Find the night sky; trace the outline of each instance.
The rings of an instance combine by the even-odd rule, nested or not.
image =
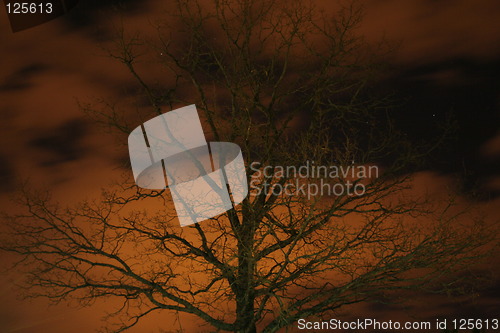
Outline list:
[[[77,104],[102,99],[125,103],[134,83],[122,65],[107,57],[103,48],[112,40],[114,29],[121,20],[127,29],[139,30],[147,37],[153,33],[150,22],[160,15],[163,1],[83,1],[68,14],[36,27],[12,33],[4,7],[0,6],[0,197],[1,210],[10,208],[8,200],[20,182],[28,180],[37,186],[50,188],[55,198],[67,204],[95,195],[112,179],[127,171],[120,164],[127,152],[123,142],[104,132],[83,115]],[[436,126],[450,116],[458,129],[445,145],[431,154],[415,171],[421,184],[439,192],[444,187],[451,186],[465,204],[469,204],[481,211],[490,222],[499,219],[500,196],[500,2],[496,0],[364,0],[366,16],[360,29],[366,40],[373,44],[384,37],[398,47],[385,60],[387,67],[377,89],[394,94],[401,103],[395,107],[397,126],[415,141],[430,139],[437,135]],[[64,304],[49,308],[43,300],[17,300],[19,292],[13,288],[17,275],[1,276],[0,332],[65,333],[76,324],[80,328],[71,332],[88,332],[102,324],[98,321],[107,305],[99,302],[94,308],[81,310]],[[430,315],[443,312],[481,315],[498,313],[500,298],[500,278],[479,296],[475,306],[436,301],[436,309],[428,308],[424,311]],[[385,317],[403,311],[400,307],[374,308],[367,307],[360,310]],[[152,67],[145,63],[145,77],[167,83],[169,78],[159,77]],[[163,327],[157,323],[148,323],[146,328]],[[7,263],[11,258],[2,254]]]

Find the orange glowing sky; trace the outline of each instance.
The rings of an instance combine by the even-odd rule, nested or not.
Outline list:
[[[95,195],[112,180],[127,171],[120,168],[119,162],[126,156],[127,149],[111,136],[103,132],[82,116],[76,101],[91,101],[97,98],[126,102],[125,89],[134,84],[122,66],[106,56],[102,46],[109,42],[107,33],[121,20],[126,27],[143,31],[146,36],[153,33],[149,22],[160,15],[163,1],[142,1],[123,13],[122,19],[114,12],[106,12],[87,20],[71,22],[72,17],[60,18],[37,27],[16,33],[11,33],[4,7],[0,5],[0,197],[1,211],[10,209],[8,200],[16,186],[16,182],[28,178],[34,184],[51,188],[55,198],[67,204]],[[360,30],[369,42],[375,42],[383,37],[401,44],[390,60],[396,71],[415,74],[410,79],[441,89],[457,85],[474,84],[484,79],[480,74],[473,75],[460,66],[443,66],[435,65],[466,59],[488,72],[490,65],[498,76],[500,60],[500,2],[496,0],[424,0],[366,0],[366,17]],[[63,304],[48,308],[45,300],[17,300],[18,292],[13,286],[19,276],[13,274],[1,277],[0,331],[8,333],[43,333],[90,332],[103,324],[98,320],[108,307],[100,302],[93,308],[81,309]],[[497,134],[477,144],[477,156],[486,162],[488,173],[481,181],[484,188],[493,193],[500,192],[500,175],[497,169],[500,156],[500,133],[497,126]],[[440,170],[428,170],[419,175],[419,185],[438,195],[450,182],[448,175]],[[491,220],[498,219],[499,196],[493,196],[490,200],[472,203]],[[168,316],[155,316],[153,320],[133,332],[149,332],[165,326]],[[144,64],[145,76],[166,83],[169,77],[159,77],[154,67]],[[500,94],[496,76],[496,95],[483,97],[497,99],[489,113],[499,116]],[[489,304],[500,299],[496,285],[496,299],[485,295],[484,302]],[[434,66],[432,70],[411,72],[426,66]],[[10,258],[1,253],[3,262],[7,262]],[[470,109],[471,116],[482,111]],[[84,10],[99,10],[99,5]],[[389,310],[380,316],[390,316]],[[74,11],[85,9],[78,7]]]

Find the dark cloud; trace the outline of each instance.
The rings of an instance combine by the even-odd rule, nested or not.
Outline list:
[[[486,288],[482,294],[486,297],[496,299],[500,304],[500,280],[495,280],[497,281],[488,288]]]
[[[483,302],[480,304],[475,303],[472,301],[459,303],[461,302],[449,302],[441,305],[442,309],[446,309],[447,314],[446,316],[451,319],[462,318],[489,319],[495,318],[498,314],[498,305],[496,304],[494,305]],[[432,320],[432,316],[428,319]]]
[[[464,58],[457,58],[444,61],[397,69],[397,74],[385,84],[387,88],[395,91],[406,103],[397,111],[398,126],[416,141],[438,139],[443,132],[443,126],[448,120],[455,124],[455,128],[441,148],[429,153],[425,168],[445,173],[458,173],[462,175],[464,192],[477,194],[481,198],[494,198],[496,193],[484,191],[481,187],[486,180],[499,174],[498,159],[484,158],[480,153],[480,148],[497,135],[500,121],[498,99],[500,95],[500,60],[485,62]]]
[[[15,180],[15,173],[14,168],[11,162],[6,156],[0,155],[0,192],[6,192],[12,190]]]
[[[40,63],[32,63],[21,68],[17,70],[12,74],[6,77],[2,83],[0,83],[0,92],[8,92],[30,88],[32,85],[32,79],[36,76],[45,72],[49,68],[47,65]]]
[[[88,124],[80,119],[73,119],[56,128],[38,136],[37,138],[31,140],[29,143],[31,147],[35,148],[48,153],[41,164],[44,166],[49,166],[74,160],[84,157],[86,155],[87,151],[82,141],[89,132]]]
[[[368,303],[366,307],[366,310],[370,313],[383,314],[392,312],[392,313],[396,312],[400,312],[407,308],[408,306],[406,305],[394,303],[388,303],[386,299],[382,299],[378,302],[372,303]]]
[[[391,0],[369,0],[362,3],[367,5],[367,16],[365,22],[365,33],[375,39],[381,38],[381,31],[387,32],[384,36],[393,41],[401,41],[401,46],[397,60],[404,63],[415,62],[422,63],[460,57],[473,57],[477,59],[492,59],[500,54],[500,26],[497,22],[500,18],[500,2],[496,0],[479,0],[475,1],[465,0],[409,0],[405,1]]]
[[[110,19],[116,18],[116,15],[136,14],[146,13],[149,8],[148,3],[151,1],[119,0],[81,0],[78,5],[66,14],[63,18],[66,28],[70,30],[91,28],[86,31],[88,36],[97,41],[102,41],[111,38],[113,31],[109,31],[106,27]]]

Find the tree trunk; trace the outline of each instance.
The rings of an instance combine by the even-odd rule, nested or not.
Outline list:
[[[253,225],[245,221],[240,228],[239,232],[240,236],[238,244],[238,253],[239,257],[238,272],[236,299],[236,321],[238,329],[237,330],[238,333],[257,333],[256,328],[254,308],[255,302],[254,273],[255,265],[253,255],[253,244],[254,236]]]

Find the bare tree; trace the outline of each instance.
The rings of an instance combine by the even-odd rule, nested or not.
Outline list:
[[[274,0],[215,0],[211,2],[178,1],[173,15],[158,25],[158,40],[153,44],[122,32],[111,55],[125,65],[141,88],[136,97],[149,100],[149,110],[133,117],[109,105],[102,108],[87,104],[82,107],[98,121],[126,135],[142,121],[180,105],[196,103],[211,135],[216,141],[236,142],[243,148],[251,194],[242,203],[221,216],[187,227],[179,228],[168,190],[151,191],[138,188],[128,174],[125,182],[103,192],[100,199],[65,209],[51,202],[49,195],[25,191],[19,200],[26,213],[7,217],[12,230],[1,248],[21,255],[21,264],[30,274],[26,284],[32,296],[45,296],[57,301],[73,297],[85,304],[97,298],[113,296],[124,300],[119,323],[110,329],[117,333],[133,326],[150,313],[162,310],[193,314],[218,331],[249,332],[275,332],[296,322],[300,318],[325,316],[346,305],[376,299],[395,290],[429,288],[436,290],[453,283],[453,271],[462,269],[481,256],[492,237],[479,221],[461,224],[450,203],[439,211],[423,199],[407,196],[412,177],[403,174],[434,145],[420,151],[405,139],[391,122],[388,100],[375,95],[370,86],[375,61],[363,40],[355,32],[363,13],[354,5],[343,7],[331,16],[303,3]],[[300,168],[309,162],[317,166],[334,166],[352,170],[383,163],[384,173],[371,178],[362,175],[292,174],[279,166]],[[148,83],[140,73],[140,54],[155,54],[159,69],[166,69],[175,80],[168,88]],[[325,184],[347,189],[349,184],[364,189],[358,193],[313,193]]]

